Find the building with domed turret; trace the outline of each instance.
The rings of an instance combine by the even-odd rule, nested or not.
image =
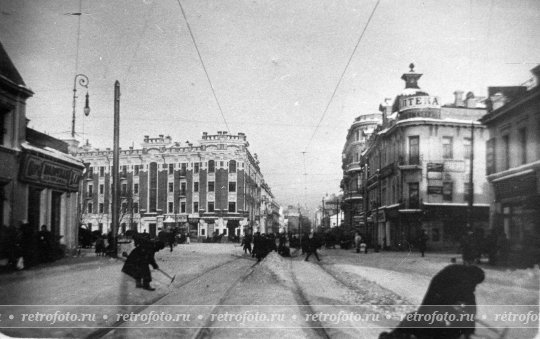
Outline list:
[[[345,196],[357,197],[357,204],[351,205],[352,225],[366,237],[370,247],[405,248],[414,243],[421,231],[426,230],[429,237],[428,246],[432,248],[456,248],[469,223],[474,228],[487,228],[489,215],[488,188],[485,176],[485,142],[487,135],[485,127],[477,121],[486,113],[482,98],[477,98],[470,92],[463,99],[463,92],[455,91],[453,103],[443,105],[440,98],[421,89],[418,82],[422,75],[416,72],[412,63],[409,72],[404,73],[401,78],[405,83],[405,89],[392,100],[387,99],[379,108],[381,113],[380,124],[370,133],[358,162],[353,166],[344,164],[344,178],[343,183]]]

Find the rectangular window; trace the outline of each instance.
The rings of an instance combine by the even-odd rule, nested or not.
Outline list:
[[[133,188],[134,194],[138,194],[139,192],[139,184],[135,183],[134,186],[134,190]]]
[[[502,169],[506,170],[510,168],[510,144],[509,135],[506,135],[502,137],[503,141],[504,159],[503,165],[504,163],[504,168]]]
[[[488,175],[496,172],[496,162],[495,151],[496,139],[495,138],[488,140],[486,143],[486,171]]]
[[[209,181],[208,184],[208,192],[214,192],[215,190],[215,182],[213,181]]]
[[[413,165],[417,165],[420,163],[419,158],[419,136],[413,136],[409,137],[409,164]]]
[[[101,184],[99,186],[99,192],[100,194],[104,194],[104,186],[105,185]]]
[[[123,183],[125,184],[122,184],[121,189],[121,193],[123,196],[127,195],[127,184]]]
[[[137,202],[136,202],[134,203],[133,204],[133,212],[135,213],[139,213],[139,206]]]
[[[208,202],[208,212],[214,212],[214,202]]]
[[[229,192],[236,192],[236,182],[229,182]]]
[[[99,171],[99,175],[100,177],[104,177],[105,173],[105,168],[104,166],[100,166]]]
[[[442,138],[443,154],[443,159],[453,159],[453,138],[451,137],[444,137]]]
[[[88,195],[90,198],[93,194],[93,185],[88,185]]]
[[[443,201],[452,201],[453,195],[453,182],[443,182]]]
[[[93,172],[94,168],[93,167],[89,167],[88,170],[88,177],[91,178],[93,177]]]
[[[205,236],[205,229],[200,229],[201,235],[201,236]]]
[[[139,174],[139,165],[134,165],[134,176],[138,176]]]
[[[87,208],[88,213],[91,214],[93,213],[93,205],[92,203],[88,203]]]
[[[193,211],[194,213],[198,213],[199,211],[199,206],[198,202],[194,202],[193,205]]]
[[[171,181],[169,184],[168,182],[168,192],[173,192],[174,190],[174,185]]]
[[[162,163],[162,168],[165,169],[167,169],[168,166],[165,162],[163,165]]]
[[[103,203],[99,203],[99,213],[104,213],[104,205]]]
[[[199,173],[199,169],[200,165],[199,163],[194,163],[194,173]]]
[[[229,202],[228,205],[228,211],[231,212],[236,212],[236,203],[234,202]]]
[[[186,213],[186,202],[181,202],[181,206],[179,207],[181,207],[180,212],[182,213]]]
[[[168,174],[173,174],[174,172],[174,164],[169,164],[168,167]]]
[[[181,190],[180,194],[182,195],[186,195],[186,182],[182,182],[181,185]]]
[[[199,182],[194,182],[194,192],[199,192]]]
[[[471,159],[471,147],[472,145],[471,138],[464,138],[463,142],[464,150],[464,159]]]
[[[123,176],[125,177],[127,174],[127,166],[125,165],[123,165],[121,171]]]
[[[168,213],[173,213],[174,206],[173,202],[168,202]]]
[[[127,211],[127,203],[125,202],[124,201],[121,205],[121,211],[122,213],[126,213]]]
[[[187,165],[186,163],[182,163],[181,165],[180,176],[184,176],[186,175]]]
[[[419,183],[415,182],[416,183],[410,183],[408,184],[409,188],[409,208],[411,209],[415,209],[419,208]]]
[[[526,164],[527,160],[527,137],[526,128],[521,128],[519,131],[520,151],[520,164]]]
[[[214,173],[215,171],[215,162],[214,160],[210,160],[208,163],[208,172],[210,173]]]

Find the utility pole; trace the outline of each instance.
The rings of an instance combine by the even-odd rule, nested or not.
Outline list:
[[[119,127],[120,121],[119,117],[120,101],[120,84],[116,80],[114,90],[114,134],[113,141],[114,139],[113,160],[113,170],[112,211],[112,251],[113,258],[117,256],[117,236],[119,217],[119,190],[120,186],[119,177]]]
[[[325,212],[324,199],[324,195],[322,198],[322,207],[321,224],[321,229],[324,229],[324,218]]]
[[[473,214],[474,192],[473,182],[474,158],[474,122],[471,122],[471,146],[470,159],[469,174],[468,207],[468,230],[471,231],[474,229],[473,224]]]

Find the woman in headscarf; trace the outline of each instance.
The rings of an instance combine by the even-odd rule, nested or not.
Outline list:
[[[449,265],[434,276],[431,282],[421,305],[417,311],[406,315],[402,322],[390,333],[383,333],[379,338],[384,339],[402,338],[407,339],[411,338],[422,339],[458,339],[469,338],[475,331],[476,301],[474,292],[477,285],[484,281],[485,277],[484,271],[477,266],[459,265]]]

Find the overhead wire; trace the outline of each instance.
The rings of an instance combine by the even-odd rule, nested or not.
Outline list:
[[[182,15],[183,16],[191,38],[202,66],[203,69],[209,84],[220,113],[225,124],[227,130],[230,135],[230,129],[224,114],[223,110],[219,101],[214,87],[204,62],[197,43],[186,15],[183,7],[180,0],[176,0],[180,8]]]
[[[352,60],[359,45],[362,40],[369,25],[380,2],[380,0],[377,1],[366,23],[360,36],[357,41],[355,46],[342,72],[336,85],[330,98],[314,131],[304,150],[307,151],[317,132],[319,126],[327,113],[330,106],[333,100],[348,68]]]

